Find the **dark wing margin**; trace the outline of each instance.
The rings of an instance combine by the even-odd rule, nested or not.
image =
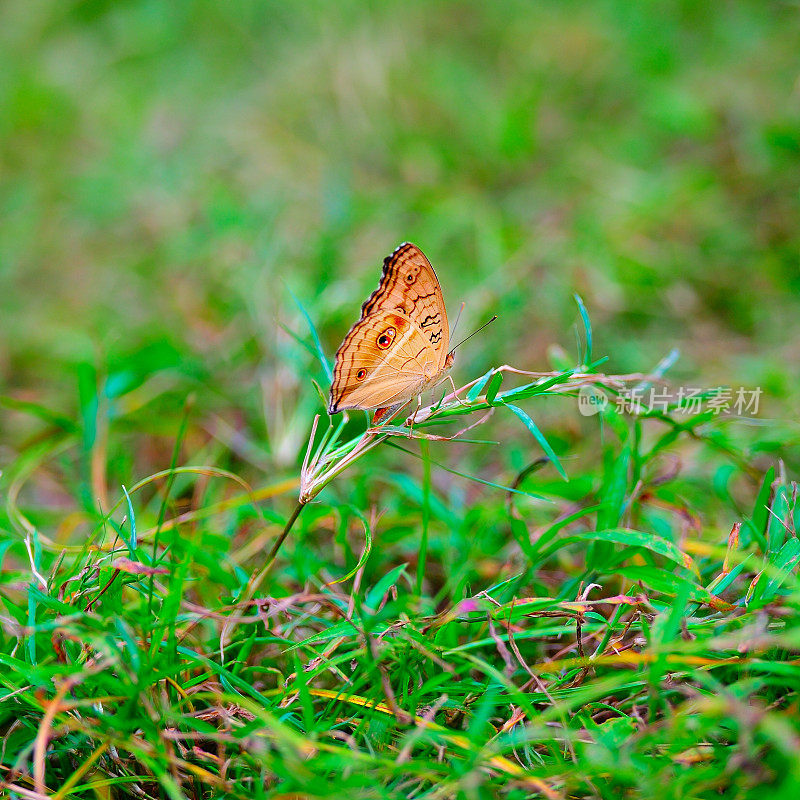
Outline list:
[[[419,255],[424,261],[426,266],[433,271],[431,265],[420,249],[415,245],[409,242],[405,242],[400,245],[388,256],[384,260],[382,273],[379,285],[362,305],[361,312],[361,319],[373,312],[382,298],[391,294],[401,277],[403,265],[412,257]]]

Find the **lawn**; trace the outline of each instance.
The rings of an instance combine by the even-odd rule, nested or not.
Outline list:
[[[800,82],[800,15],[793,4],[576,2],[309,3],[11,0],[0,9],[0,795],[14,800],[152,798],[724,798],[796,797],[800,789],[800,602],[797,477],[800,466]],[[326,414],[334,353],[379,279],[382,259],[406,239],[421,246],[437,271],[458,341],[495,314],[499,319],[457,350],[452,380],[427,395],[411,429],[402,415],[375,428],[366,413]]]

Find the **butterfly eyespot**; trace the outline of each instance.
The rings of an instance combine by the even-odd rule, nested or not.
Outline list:
[[[385,349],[389,347],[395,338],[396,330],[394,327],[389,327],[377,337],[377,344],[380,349]]]
[[[408,273],[405,278],[406,283],[410,285],[414,283],[416,279],[416,275],[412,273]]]
[[[363,368],[358,370],[356,374],[357,379],[362,380],[366,377],[367,371]]]

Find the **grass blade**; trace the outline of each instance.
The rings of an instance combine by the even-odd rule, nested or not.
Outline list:
[[[506,403],[506,407],[510,409],[523,423],[535,438],[551,461],[558,472],[565,481],[569,480],[567,475],[555,453],[546,438],[528,415],[520,408],[512,404]]]
[[[333,382],[333,372],[330,363],[325,355],[318,333],[312,319],[302,304],[292,291],[291,289],[287,287],[289,293],[308,324],[316,352],[317,357],[321,364],[325,372],[328,381]]]

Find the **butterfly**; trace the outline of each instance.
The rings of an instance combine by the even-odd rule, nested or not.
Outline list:
[[[444,380],[454,361],[454,353],[449,350],[449,328],[441,287],[430,262],[416,245],[405,242],[384,260],[382,276],[378,287],[362,306],[360,319],[354,324],[337,351],[328,411],[332,414],[348,409],[386,409],[403,405]]]

